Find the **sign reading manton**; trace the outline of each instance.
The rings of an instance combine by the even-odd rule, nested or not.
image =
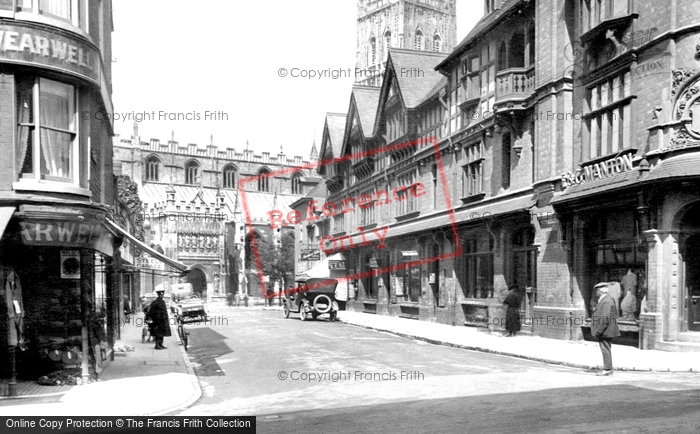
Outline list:
[[[88,79],[99,85],[100,81],[100,58],[99,53],[92,45],[77,38],[70,38],[63,35],[31,27],[27,27],[5,24],[0,24],[0,61],[12,63],[27,64],[44,67],[74,74]]]
[[[633,154],[630,153],[618,156],[596,163],[581,167],[572,172],[562,173],[562,186],[565,188],[571,185],[594,181],[600,179],[611,177],[618,173],[627,172],[633,170],[633,161],[632,163]]]

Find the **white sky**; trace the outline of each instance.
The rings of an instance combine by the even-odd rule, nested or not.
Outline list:
[[[353,78],[330,79],[279,78],[278,69],[355,69],[357,8],[355,0],[272,0],[260,1],[200,0],[196,2],[177,0],[115,0],[113,4],[115,30],[113,34],[113,95],[116,133],[128,139],[133,133],[133,117],[121,120],[123,114],[146,113],[150,116],[139,122],[139,134],[142,140],[153,138],[169,141],[172,131],[180,143],[209,144],[210,134],[218,148],[234,147],[238,152],[245,148],[247,139],[255,153],[266,151],[276,155],[283,144],[285,154],[308,157],[314,137],[319,147],[326,112],[347,112]],[[457,0],[458,42],[463,38],[483,14],[483,0]],[[160,112],[187,114],[194,120],[172,121],[162,118]],[[212,120],[204,120],[205,111],[225,113]]]

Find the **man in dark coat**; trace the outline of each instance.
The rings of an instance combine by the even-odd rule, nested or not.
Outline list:
[[[505,327],[508,333],[506,337],[514,337],[521,327],[520,314],[519,315],[521,299],[518,285],[512,285],[509,289],[503,302],[503,304],[507,306]]]
[[[152,336],[155,338],[155,349],[166,349],[167,347],[163,345],[164,337],[167,336],[171,336],[171,332],[168,315],[167,306],[164,300],[164,290],[158,290],[156,291],[158,298],[153,301],[150,306],[149,313],[150,319],[152,320],[151,331]]]
[[[603,371],[598,372],[597,375],[612,375],[613,369],[612,362],[611,347],[613,338],[620,336],[620,333],[617,322],[618,317],[616,304],[612,297],[608,294],[608,283],[600,283],[595,286],[596,295],[598,298],[598,303],[592,315],[591,322],[591,333],[598,339],[604,362]]]

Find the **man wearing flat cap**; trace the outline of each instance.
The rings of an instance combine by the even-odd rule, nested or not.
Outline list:
[[[611,353],[612,339],[621,335],[620,334],[617,322],[618,317],[616,303],[608,293],[609,284],[606,282],[595,285],[595,294],[598,299],[598,303],[592,315],[591,322],[591,333],[598,339],[604,363],[603,370],[597,373],[597,375],[612,375],[613,370]]]

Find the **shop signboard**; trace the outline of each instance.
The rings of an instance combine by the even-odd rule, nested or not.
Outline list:
[[[2,23],[0,27],[0,58],[2,62],[44,67],[82,77],[87,79],[96,84],[100,85],[100,70],[101,62],[99,52],[93,45],[75,38],[70,38],[63,34],[32,27]]]
[[[52,219],[24,219],[19,222],[20,228],[19,237],[23,244],[27,245],[48,246],[56,246],[66,248],[88,248],[97,250],[104,254],[112,255],[111,236],[101,224],[88,222]]]
[[[136,260],[136,267],[145,269],[158,270],[164,270],[164,264],[159,260],[155,258],[154,258],[147,255],[135,258]]]
[[[320,261],[320,250],[318,249],[302,249],[301,254],[301,261]]]
[[[344,260],[329,260],[328,265],[329,270],[346,270],[346,265]]]

